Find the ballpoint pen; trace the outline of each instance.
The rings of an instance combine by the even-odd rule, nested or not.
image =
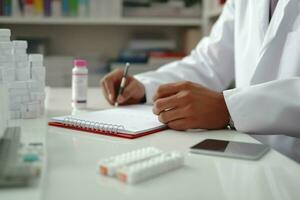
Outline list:
[[[119,96],[121,96],[124,90],[125,86],[128,73],[130,65],[130,63],[126,63],[125,70],[124,70],[122,79],[120,85],[118,92],[118,93],[117,100]],[[117,106],[119,105],[117,101],[116,101],[114,105]]]

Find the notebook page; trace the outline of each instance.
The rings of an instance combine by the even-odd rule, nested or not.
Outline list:
[[[54,121],[63,122],[64,118],[69,117],[76,119],[109,124],[120,125],[124,126],[124,130],[119,130],[125,133],[136,134],[160,128],[165,126],[164,124],[160,123],[156,115],[152,114],[152,106],[144,105],[134,105],[132,106],[126,106],[118,107],[106,110],[87,113],[79,115],[72,116],[68,116],[53,118]]]

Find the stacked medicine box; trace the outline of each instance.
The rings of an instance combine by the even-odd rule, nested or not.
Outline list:
[[[43,65],[43,56],[39,54],[33,54],[27,55],[26,51],[27,49],[27,41],[10,41],[10,30],[6,29],[0,29],[0,82],[8,87],[10,116],[12,119],[31,118],[37,118],[43,115],[44,110],[45,90],[44,92],[45,84],[45,68]]]

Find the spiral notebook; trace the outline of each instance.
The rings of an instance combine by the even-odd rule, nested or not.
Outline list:
[[[167,128],[166,125],[159,122],[157,117],[152,112],[152,107],[147,105],[136,105],[130,106],[118,107],[101,111],[91,112],[79,115],[74,115],[52,118],[48,124],[51,126],[54,126],[93,133],[97,134],[101,134],[132,139],[158,132]]]

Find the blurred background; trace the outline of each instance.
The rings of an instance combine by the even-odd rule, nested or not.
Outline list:
[[[123,67],[125,62],[130,62],[132,65],[130,73],[134,74],[155,69],[166,63],[182,58],[191,51],[202,37],[209,33],[211,27],[221,12],[225,0],[0,0],[0,28],[9,28],[12,32],[12,39],[21,39],[27,40],[29,44],[28,53],[41,53],[45,55],[46,78],[46,85],[53,87],[71,87],[71,72],[73,59],[79,58],[88,60],[89,76],[89,86],[99,86],[99,80],[107,73],[117,67]]]

